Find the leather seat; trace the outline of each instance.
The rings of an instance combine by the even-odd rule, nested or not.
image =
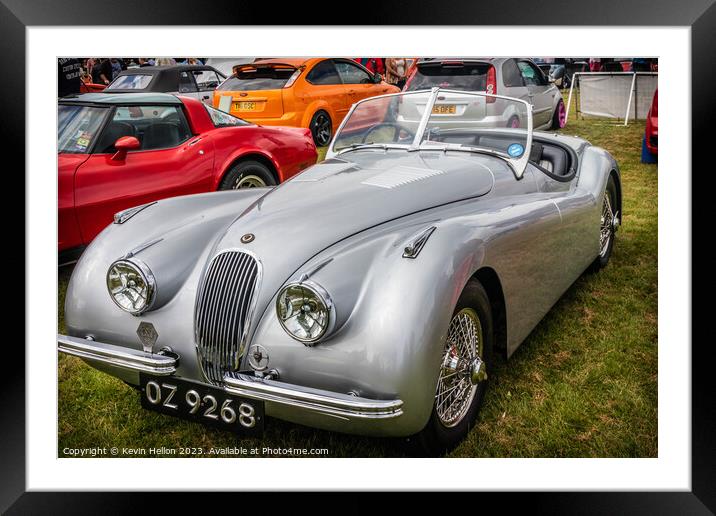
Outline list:
[[[565,150],[555,146],[545,145],[542,150],[542,159],[549,161],[552,165],[552,169],[551,172],[555,175],[563,177],[567,175],[569,170],[568,165],[568,156]]]
[[[170,122],[156,122],[148,126],[144,132],[142,144],[142,149],[158,149],[174,147],[182,140],[178,125]]]
[[[111,121],[105,129],[97,146],[97,152],[102,153],[110,153],[115,151],[114,146],[115,142],[121,137],[128,136],[135,136],[135,129],[133,125],[127,122],[115,121]]]

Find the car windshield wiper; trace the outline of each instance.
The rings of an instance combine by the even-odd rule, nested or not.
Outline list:
[[[355,143],[348,146],[347,148],[352,150],[355,149],[363,147],[370,147],[372,146],[385,147],[385,144],[377,144],[374,142],[365,142],[363,143]]]
[[[338,152],[343,152],[349,150],[353,150],[361,148],[379,148],[385,150],[389,148],[401,148],[405,146],[387,144],[383,143],[367,142],[365,143],[354,143],[343,148]]]
[[[480,153],[492,155],[505,159],[509,159],[508,155],[493,149],[483,147],[471,146],[460,144],[436,142],[432,142],[428,140],[423,142],[419,149],[447,151],[456,151]]]

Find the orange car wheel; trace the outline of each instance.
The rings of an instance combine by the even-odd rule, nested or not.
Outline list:
[[[324,111],[317,111],[312,117],[309,128],[310,128],[315,145],[321,147],[326,145],[330,142],[332,135],[332,122],[330,116]]]

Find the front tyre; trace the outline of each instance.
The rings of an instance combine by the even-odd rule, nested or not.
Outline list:
[[[434,403],[430,418],[424,429],[416,437],[421,448],[421,452],[429,456],[442,455],[454,448],[465,438],[475,422],[483,401],[487,385],[487,372],[492,362],[493,334],[492,317],[489,299],[482,285],[476,280],[471,280],[464,289],[455,308],[449,327],[444,349],[438,371],[438,381]]]
[[[618,226],[618,222],[619,213],[617,212],[618,202],[616,184],[614,177],[611,173],[602,199],[602,206],[600,218],[600,232],[599,237],[600,253],[592,264],[591,269],[594,273],[607,266],[613,250],[616,230]]]
[[[225,190],[275,186],[276,182],[271,172],[267,166],[257,161],[252,160],[240,161],[227,172],[219,185],[219,190]]]

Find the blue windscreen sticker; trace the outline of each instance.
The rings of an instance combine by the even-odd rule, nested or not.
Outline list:
[[[508,147],[507,151],[509,155],[513,158],[518,158],[523,155],[524,149],[523,145],[517,143],[513,143]]]

